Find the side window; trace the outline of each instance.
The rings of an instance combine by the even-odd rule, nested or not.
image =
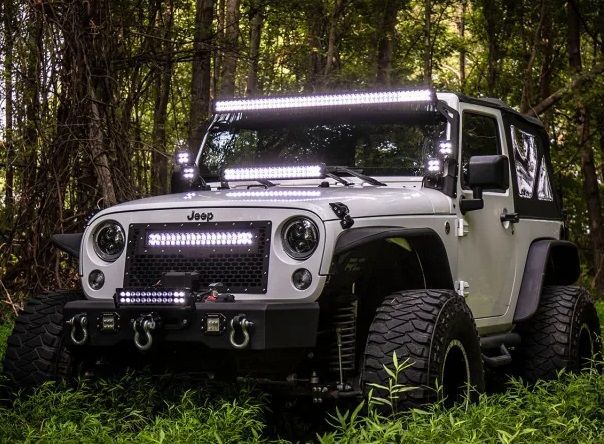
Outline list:
[[[468,165],[470,157],[474,156],[489,155],[496,155],[501,153],[498,128],[498,124],[495,117],[466,111],[463,113],[462,132],[461,177],[461,181],[463,189],[468,189]]]
[[[541,155],[541,160],[538,155],[544,151],[539,137],[534,134],[524,131],[513,125],[510,125],[511,138],[514,155],[514,161],[516,172],[516,178],[519,197],[526,199],[532,199],[535,194],[539,201],[553,201],[553,195],[546,163],[545,156]]]

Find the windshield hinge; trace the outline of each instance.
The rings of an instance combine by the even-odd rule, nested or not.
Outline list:
[[[353,218],[349,214],[349,208],[344,204],[340,202],[337,202],[329,204],[331,208],[335,214],[340,220],[340,224],[343,229],[347,229],[353,226],[354,222]]]

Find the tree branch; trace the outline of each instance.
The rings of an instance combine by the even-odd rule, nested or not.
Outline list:
[[[531,116],[537,116],[546,111],[571,92],[576,89],[581,88],[584,84],[588,82],[598,75],[604,72],[604,64],[597,65],[591,70],[577,77],[569,84],[564,87],[559,89],[526,112],[525,114]]]

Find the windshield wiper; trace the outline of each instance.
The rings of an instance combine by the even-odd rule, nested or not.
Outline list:
[[[334,175],[338,175],[338,173],[344,173],[362,180],[367,183],[377,186],[386,186],[388,185],[372,177],[359,172],[350,168],[341,166],[330,166],[326,168],[330,171],[328,172]]]

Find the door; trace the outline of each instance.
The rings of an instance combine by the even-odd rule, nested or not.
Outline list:
[[[500,217],[505,212],[514,213],[513,191],[509,186],[507,190],[490,189],[483,191],[484,208],[462,214],[458,211],[458,224],[465,226],[465,230],[458,230],[458,275],[455,282],[460,293],[464,293],[467,302],[475,318],[481,318],[504,315],[507,310],[516,278],[515,261],[514,224],[502,223]],[[458,197],[472,198],[472,192],[467,185],[467,167],[471,156],[504,154],[509,158],[501,113],[491,108],[468,104],[461,104],[460,161],[460,171],[458,185]]]

